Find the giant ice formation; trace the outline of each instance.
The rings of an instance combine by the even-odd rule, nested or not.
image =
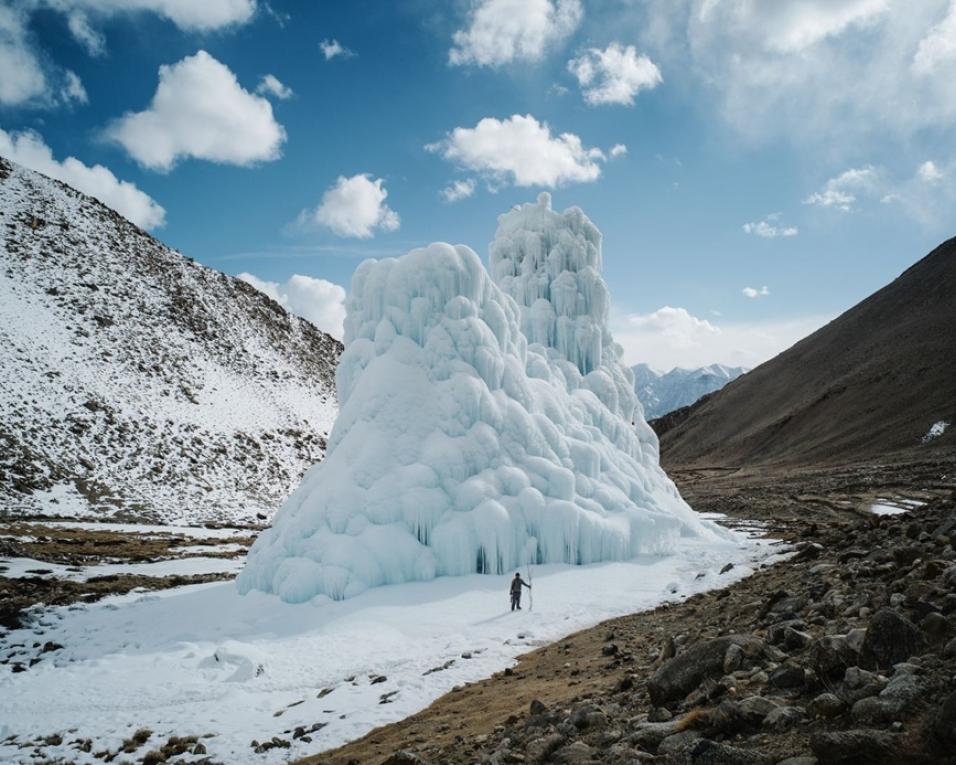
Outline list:
[[[434,244],[397,258],[364,262],[356,270],[348,300],[345,345],[336,377],[340,407],[325,460],[307,471],[300,486],[255,543],[237,583],[243,592],[259,588],[294,603],[322,596],[341,600],[373,586],[451,575],[507,572],[527,562],[582,564],[670,551],[681,534],[710,536],[719,533],[691,512],[659,465],[656,439],[635,397],[631,377],[607,328],[608,290],[601,276],[601,233],[577,207],[557,214],[544,193],[535,204],[525,204],[501,216],[490,254],[495,282],[469,247]]]

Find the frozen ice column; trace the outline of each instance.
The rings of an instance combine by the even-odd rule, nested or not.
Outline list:
[[[541,344],[529,345],[520,327],[521,309],[492,281],[476,254],[467,247],[435,244],[394,259],[364,262],[357,268],[347,305],[345,348],[336,376],[341,410],[332,432],[326,459],[314,467],[253,546],[237,584],[242,591],[259,588],[294,603],[322,596],[338,599],[353,596],[369,587],[448,575],[507,572],[528,561],[581,564],[670,551],[680,534],[710,535],[715,533],[688,508],[656,462],[642,448],[633,425],[585,386],[569,386],[563,360]]]
[[[490,246],[490,267],[495,282],[518,303],[521,314],[521,327],[529,343],[540,345],[556,363],[570,390],[581,387],[591,390],[613,411],[633,423],[647,456],[655,462],[659,459],[658,438],[645,421],[644,413],[634,391],[633,372],[621,362],[622,350],[613,340],[608,327],[609,290],[602,276],[602,235],[580,208],[572,207],[560,214],[551,209],[551,194],[542,191],[536,203],[522,204],[499,216],[496,236]]]

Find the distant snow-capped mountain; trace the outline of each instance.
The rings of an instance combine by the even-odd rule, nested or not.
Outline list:
[[[274,511],[298,483],[306,468],[323,458],[327,436],[335,417],[334,372],[342,345],[242,281],[200,265],[163,245],[105,206],[63,184],[0,159],[0,514],[106,515],[147,520],[192,522],[247,519]]]
[[[681,407],[694,403],[702,396],[717,390],[749,370],[743,367],[729,367],[718,363],[695,369],[675,368],[666,373],[658,372],[648,365],[641,363],[632,367],[635,378],[635,390],[644,407],[647,419],[654,419]]]

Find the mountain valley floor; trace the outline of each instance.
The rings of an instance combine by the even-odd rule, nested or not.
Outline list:
[[[184,607],[206,612],[216,592],[223,591],[257,529],[155,527],[43,519],[3,521],[0,537],[8,578],[24,560],[50,573],[0,579],[6,624],[0,630],[0,682],[13,705],[0,713],[0,760],[18,762],[287,762],[326,749],[305,762],[363,765],[367,763],[776,763],[803,756],[788,765],[866,762],[944,762],[953,745],[956,674],[956,459],[929,459],[789,470],[670,469],[689,504],[733,527],[768,538],[757,558],[729,550],[616,572],[609,566],[535,573],[535,621],[509,623],[509,614],[474,630],[475,608],[495,610],[497,577],[471,577],[410,586],[452,589],[415,614],[435,619],[413,656],[398,656],[417,625],[382,626],[394,588],[378,588],[363,614],[351,601],[309,642],[316,609],[233,597],[226,613],[178,625]],[[129,687],[91,716],[101,720],[128,706],[115,726],[66,722],[78,702],[145,671],[140,702]],[[373,621],[382,639],[355,646],[357,652],[379,651],[381,667],[332,656]],[[163,674],[193,662],[198,684],[187,689],[189,715],[162,708],[182,678]],[[204,585],[166,577],[171,561],[202,560]],[[639,597],[608,589],[608,580],[637,573],[646,577]],[[309,657],[309,676],[279,653]],[[230,724],[226,719],[233,704],[248,710]],[[906,656],[886,656],[885,647],[900,644]],[[280,630],[273,625],[291,614],[296,625]],[[38,712],[44,697],[52,702],[50,716]],[[22,614],[29,629],[13,629]],[[326,670],[342,670],[331,683]]]
[[[943,456],[927,460],[900,459],[863,465],[751,471],[670,469],[683,494],[695,509],[765,522],[768,534],[790,541],[796,554],[724,588],[603,623],[520,657],[516,667],[445,696],[423,712],[307,762],[337,765],[368,763],[657,763],[681,765],[935,763],[956,761],[956,460]],[[880,516],[873,507],[899,510]]]

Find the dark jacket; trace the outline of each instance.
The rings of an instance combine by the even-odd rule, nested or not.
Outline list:
[[[520,577],[516,575],[511,582],[511,586],[510,591],[512,595],[519,595],[521,591],[521,587],[524,586],[530,588],[531,586],[527,583],[523,581]]]

